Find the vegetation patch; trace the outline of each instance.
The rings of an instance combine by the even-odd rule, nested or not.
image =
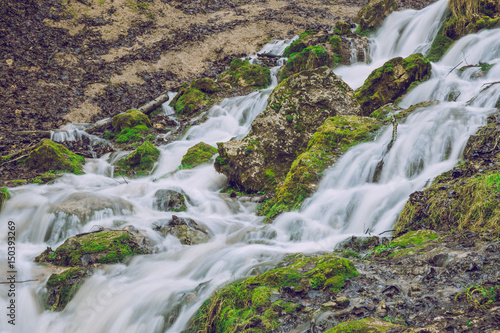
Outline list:
[[[146,141],[133,152],[127,156],[120,159],[117,163],[115,169],[115,176],[126,174],[130,176],[143,176],[148,175],[153,168],[155,163],[158,159],[160,155],[160,151],[148,141]]]
[[[5,187],[0,187],[0,211],[1,211],[5,203],[9,198],[10,200],[10,194],[7,188]]]
[[[87,276],[87,269],[80,267],[75,267],[66,270],[59,274],[52,274],[49,278],[46,284],[49,296],[46,302],[47,306],[53,311],[62,311],[73,297],[83,283]]]
[[[133,128],[140,125],[144,126],[147,128],[151,126],[150,120],[145,114],[138,110],[134,109],[130,109],[123,113],[116,115],[112,118],[112,125],[115,131],[116,132],[120,132],[127,128]]]
[[[321,177],[324,170],[333,164],[340,155],[348,149],[360,142],[369,140],[373,137],[375,132],[380,128],[381,123],[374,119],[365,117],[349,116],[335,116],[327,119],[322,126],[320,126],[307,145],[307,150],[298,156],[292,164],[283,184],[278,188],[274,197],[262,205],[259,210],[259,215],[265,215],[268,221],[274,218],[280,213],[298,209],[302,204],[304,200],[312,194]]]
[[[121,132],[116,135],[115,140],[118,143],[127,143],[132,142],[139,141],[143,138],[143,133],[145,133],[149,131],[148,127],[144,125],[138,125],[132,128],[128,128],[128,127],[121,130]]]
[[[37,170],[41,172],[47,172],[53,170],[68,172],[76,174],[83,174],[83,165],[85,161],[83,157],[76,154],[68,150],[67,148],[60,144],[56,143],[49,139],[44,139],[36,145],[24,162],[29,168]]]
[[[406,326],[397,325],[380,319],[374,318],[366,318],[361,320],[351,321],[345,322],[333,328],[326,331],[325,333],[383,333],[393,329],[399,328],[403,328]]]
[[[323,66],[327,66],[329,67],[333,65],[333,61],[331,57],[321,45],[307,47],[300,52],[295,54],[292,54],[283,67],[280,71],[280,80],[283,80],[294,74],[304,70],[311,70]]]
[[[193,168],[199,165],[209,162],[213,156],[217,153],[217,148],[214,147],[203,142],[201,142],[188,149],[187,153],[183,157],[181,163],[181,169],[188,169]]]
[[[271,73],[269,69],[255,64],[250,64],[249,60],[236,59],[231,62],[230,69],[219,76],[218,81],[222,83],[227,83],[233,86],[238,86],[242,88],[251,88],[260,89],[267,88],[271,83]]]
[[[261,333],[274,331],[281,325],[279,318],[291,312],[301,310],[297,304],[286,302],[281,299],[272,302],[272,296],[293,288],[294,293],[311,290],[321,290],[325,292],[338,292],[342,287],[346,279],[356,277],[358,273],[350,261],[331,255],[311,258],[298,255],[299,259],[292,263],[257,276],[234,282],[218,291],[207,301],[203,305],[196,315],[191,326],[186,332],[248,332]]]

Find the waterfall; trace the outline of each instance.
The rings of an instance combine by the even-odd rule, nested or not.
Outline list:
[[[256,203],[233,199],[219,192],[227,180],[209,164],[175,172],[185,151],[200,141],[210,144],[246,136],[253,119],[266,108],[267,99],[276,84],[277,67],[273,69],[273,83],[269,88],[225,100],[209,109],[207,121],[190,128],[179,140],[160,147],[161,158],[153,175],[125,182],[110,178],[110,163],[118,156],[105,154],[95,166],[86,168],[87,174],[79,176],[66,174],[50,185],[27,185],[14,188],[0,216],[0,225],[5,229],[8,221],[15,221],[17,241],[17,280],[35,279],[39,282],[17,284],[18,319],[15,329],[20,332],[93,332],[97,333],[126,332],[181,332],[204,301],[220,286],[250,274],[263,264],[272,267],[285,253],[331,251],[337,242],[353,234],[378,233],[391,228],[410,193],[421,189],[439,174],[452,168],[459,160],[468,137],[483,125],[500,97],[500,84],[485,90],[482,84],[500,80],[500,28],[467,36],[456,42],[440,62],[432,64],[432,78],[416,88],[401,102],[404,107],[427,100],[438,100],[438,104],[414,111],[398,128],[398,137],[390,151],[385,152],[392,135],[391,125],[380,131],[375,141],[360,144],[347,151],[336,164],[326,171],[316,193],[297,211],[283,214],[265,228],[261,217],[255,215]],[[46,293],[44,285],[51,271],[32,262],[47,246],[58,247],[67,236],[90,230],[94,226],[112,227],[122,223],[131,224],[145,232],[156,244],[159,252],[149,255],[135,256],[125,263],[103,266],[87,279],[63,313],[44,310],[41,300]],[[335,72],[354,88],[359,87],[370,72],[390,58],[427,50],[446,7],[446,0],[440,1],[420,11],[407,10],[391,14],[372,41],[372,63],[337,68]],[[161,238],[153,229],[154,222],[172,217],[172,212],[161,212],[153,208],[154,194],[158,189],[181,188],[189,198],[187,211],[174,214],[183,217],[190,217],[213,235],[209,242],[192,246],[184,246],[174,237]],[[486,75],[477,77],[474,67],[461,72],[450,70],[462,60],[464,52],[469,63],[488,62],[495,65]],[[267,44],[263,51],[276,54],[283,52],[286,42]],[[5,309],[9,301],[5,285],[0,297],[0,306]],[[375,169],[381,160],[384,165],[377,181],[373,182]],[[4,319],[0,325],[0,332],[13,332],[12,328]],[[7,248],[7,232],[2,232],[0,248]],[[5,250],[0,256],[2,267],[8,265]]]

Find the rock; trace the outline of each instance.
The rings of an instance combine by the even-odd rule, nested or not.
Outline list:
[[[351,33],[351,25],[348,23],[342,21],[338,21],[337,23],[336,21],[334,32],[339,35],[343,35]]]
[[[258,89],[267,88],[271,83],[271,74],[269,69],[255,64],[250,64],[248,60],[236,59],[231,62],[229,70],[221,74],[218,78],[218,82],[223,83],[227,83],[234,87],[235,86],[243,88],[253,88]]]
[[[149,118],[145,114],[138,110],[131,109],[123,113],[117,115],[112,118],[112,125],[115,131],[116,132],[120,132],[124,129],[129,128],[133,128],[137,126],[143,126],[150,127],[151,125]]]
[[[294,74],[304,70],[312,70],[319,67],[326,66],[331,67],[333,64],[333,60],[329,53],[321,46],[319,45],[317,46],[313,46],[307,47],[300,52],[290,57],[280,71],[279,76],[280,81],[285,79]]]
[[[214,147],[203,142],[201,142],[188,149],[187,153],[183,157],[181,163],[181,169],[190,169],[202,164],[209,162],[213,156],[217,153],[217,148]]]
[[[226,175],[229,179],[230,184],[245,191],[254,192],[265,190],[274,189],[279,182],[283,181],[292,163],[319,127],[329,117],[337,115],[359,115],[361,110],[350,88],[327,67],[322,67],[311,71],[303,71],[294,75],[280,83],[275,89],[269,98],[267,108],[252,121],[252,128],[249,134],[241,140],[235,140],[224,143],[218,143],[219,156],[216,160],[215,167],[217,171]]]
[[[62,311],[73,297],[88,276],[92,274],[90,270],[82,267],[74,267],[66,270],[59,274],[52,274],[49,278],[46,284],[48,295],[45,304],[52,311]]]
[[[356,277],[358,273],[351,262],[329,254],[317,257],[306,257],[299,254],[295,254],[277,268],[249,278],[231,283],[218,291],[199,309],[191,326],[186,332],[189,333],[202,331],[208,328],[207,323],[219,328],[221,332],[269,332],[276,331],[292,316],[298,315],[302,312],[307,313],[312,312],[313,308],[306,305],[300,304],[302,297],[312,293],[318,295],[327,295],[322,299],[326,299],[342,288],[348,279]],[[252,321],[251,329],[237,329],[243,326]],[[289,301],[293,297],[298,301]]]
[[[188,245],[195,245],[207,242],[209,239],[208,233],[205,229],[201,227],[193,220],[189,218],[178,217],[175,215],[173,215],[171,220],[162,220],[154,224],[153,229],[157,231],[164,237],[170,234],[178,238],[181,244]]]
[[[396,10],[398,6],[396,0],[370,0],[366,6],[360,9],[355,20],[359,25],[361,31],[374,28],[380,26],[381,24],[389,14]]]
[[[430,77],[431,71],[431,66],[430,61],[421,54],[415,54],[403,59],[400,57],[394,58],[386,62],[382,67],[377,69],[372,72],[361,87],[357,89],[355,95],[363,110],[363,115],[369,115],[374,111],[385,104],[393,102],[399,97],[406,93],[413,82],[426,80]]]
[[[212,79],[208,78],[200,78],[202,79],[194,80],[191,84],[191,88],[197,89],[203,92],[208,94],[212,94],[217,92],[221,90],[218,86]]]
[[[314,134],[307,146],[307,150],[298,156],[292,164],[282,185],[277,188],[275,196],[259,208],[259,214],[266,215],[266,219],[272,219],[282,212],[289,211],[300,208],[303,201],[313,193],[321,177],[323,171],[334,163],[342,153],[357,143],[364,141],[374,136],[376,131],[381,125],[381,123],[373,119],[367,117],[349,116],[338,116],[327,119],[318,129]]]
[[[183,117],[189,117],[194,115],[201,111],[205,106],[213,104],[213,101],[211,95],[221,90],[213,80],[208,78],[201,78],[203,79],[193,80],[189,86],[185,85],[181,88],[176,96],[172,100],[169,105],[174,108],[178,116]]]
[[[340,333],[344,332],[361,333],[382,333],[386,332],[391,329],[402,328],[406,327],[401,325],[396,325],[389,322],[374,318],[366,318],[361,320],[351,321],[345,322],[325,332],[326,333]]]
[[[0,213],[6,201],[10,198],[10,194],[7,188],[5,187],[1,187],[0,190]]]
[[[126,230],[106,230],[102,231],[80,234],[69,238],[54,251],[49,248],[34,259],[36,263],[50,263],[54,265],[68,267],[74,267],[86,265],[101,264],[108,264],[121,262],[128,256],[136,254],[145,254],[152,253],[152,250],[145,241],[143,237],[138,237],[133,233]]]
[[[57,171],[63,171],[78,174],[83,174],[83,165],[85,161],[83,157],[75,154],[62,145],[54,142],[49,139],[44,139],[38,143],[30,153],[25,162],[27,166],[40,172]]]
[[[114,172],[115,177],[125,174],[131,176],[144,176],[149,175],[153,168],[155,163],[158,159],[160,155],[160,151],[148,141],[145,141],[142,145],[138,147],[135,151],[117,161],[116,166]]]
[[[161,189],[156,191],[155,196],[155,200],[153,203],[154,208],[160,211],[168,211],[177,212],[186,211],[187,207],[185,203],[186,200],[183,191],[179,192],[175,190],[169,189]]]
[[[380,245],[388,243],[388,239],[376,236],[362,237],[352,236],[338,243],[335,247],[336,250],[351,250],[355,252],[362,253],[367,253],[371,251]]]

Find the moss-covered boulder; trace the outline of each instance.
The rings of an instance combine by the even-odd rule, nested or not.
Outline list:
[[[148,141],[146,141],[128,156],[124,157],[117,161],[114,173],[115,176],[125,175],[132,176],[143,176],[148,175],[153,168],[155,163],[158,159],[160,155],[159,149],[154,146]]]
[[[500,147],[498,147],[498,138],[500,134],[500,127],[494,117],[490,117],[488,125],[483,127],[467,141],[463,158],[465,159],[452,170],[444,173],[437,177],[430,186],[423,190],[412,193],[399,217],[395,227],[397,236],[410,230],[429,229],[438,231],[463,230],[486,233],[500,235]]]
[[[257,333],[272,332],[279,328],[282,324],[281,318],[292,312],[300,311],[303,307],[298,304],[288,301],[292,296],[314,290],[332,294],[340,290],[348,278],[356,277],[358,273],[350,261],[331,255],[326,255],[319,257],[303,257],[292,263],[256,276],[232,283],[218,291],[207,301],[201,307],[187,332],[252,332]]]
[[[208,231],[198,225],[193,219],[187,218],[179,217],[174,214],[170,220],[164,220],[157,222],[153,225],[153,230],[157,231],[164,237],[171,235],[179,239],[180,243],[184,245],[195,245],[207,242],[209,240]]]
[[[360,30],[362,31],[375,28],[380,26],[387,16],[397,9],[397,0],[370,0],[366,6],[360,9],[357,15],[355,20],[359,25]]]
[[[211,78],[200,78],[202,79],[193,80],[190,85],[185,85],[181,87],[176,96],[172,100],[169,105],[174,108],[179,117],[189,117],[194,115],[201,111],[206,107],[213,104],[213,95],[221,90],[217,84]]]
[[[381,122],[371,118],[354,116],[338,116],[329,118],[319,127],[307,145],[307,150],[298,156],[292,164],[290,169],[283,183],[277,190],[275,196],[260,208],[259,213],[266,216],[267,219],[271,219],[280,213],[293,210],[300,208],[302,202],[314,192],[324,170],[333,164],[341,154],[354,145],[373,137],[377,129],[381,127]]]
[[[201,142],[188,149],[187,153],[183,157],[181,163],[181,169],[188,169],[193,168],[199,165],[209,162],[213,156],[217,153],[217,148],[214,147],[203,142]]]
[[[351,25],[348,23],[342,21],[338,21],[337,23],[336,21],[334,32],[338,35],[343,35],[351,33]]]
[[[124,129],[128,128],[132,128],[136,126],[141,125],[148,127],[152,126],[149,119],[145,114],[138,110],[130,109],[123,113],[116,115],[112,118],[112,125],[115,131],[116,132],[120,132]]]
[[[398,325],[380,319],[374,318],[366,318],[360,320],[344,322],[331,329],[328,330],[324,333],[384,333],[390,330],[406,328],[404,327],[406,326]]]
[[[151,249],[144,244],[143,238],[138,238],[137,235],[126,230],[111,230],[82,234],[69,238],[54,251],[49,248],[35,258],[35,262],[42,263],[50,263],[54,265],[67,267],[88,266],[94,264],[108,264],[120,262],[128,256],[136,254],[146,254],[151,253]]]
[[[414,54],[406,58],[399,57],[389,60],[381,67],[375,70],[370,74],[361,87],[357,89],[355,95],[363,110],[363,115],[367,116],[380,107],[388,103],[394,102],[397,98],[405,94],[413,82],[418,81],[425,81],[430,77],[431,71],[431,66],[430,61],[421,54]]]
[[[6,201],[10,198],[10,194],[7,188],[5,187],[1,187],[0,190],[0,211],[1,211]]]
[[[83,157],[76,154],[68,150],[67,148],[60,144],[56,143],[49,139],[44,139],[38,143],[30,153],[25,162],[28,167],[36,170],[42,173],[50,171],[63,171],[78,174],[83,174],[83,165],[85,161]]]
[[[148,131],[149,133],[149,128],[145,125],[138,125],[131,128],[127,127],[123,129],[118,133],[114,136],[115,142],[118,143],[130,143],[142,140]]]
[[[308,46],[312,45],[309,40],[311,35],[312,36],[317,33],[314,29],[309,29],[300,34],[299,38],[294,41],[285,49],[283,53],[283,57],[289,57],[293,54],[301,52],[304,49]]]
[[[49,278],[46,284],[47,292],[46,306],[52,311],[62,311],[73,297],[88,276],[90,272],[87,268],[79,267],[74,267],[66,270],[59,274],[52,274]]]
[[[333,64],[333,58],[326,51],[322,46],[318,45],[316,46],[311,46],[307,47],[300,52],[295,54],[292,54],[280,71],[279,76],[280,80],[284,80],[291,75],[299,72],[305,70],[311,70],[319,67],[326,66],[331,67]]]
[[[181,212],[187,210],[185,194],[182,190],[164,189],[160,189],[155,192],[153,206],[156,210],[162,211]]]
[[[231,62],[229,70],[221,74],[218,78],[218,82],[223,83],[227,83],[234,87],[259,89],[266,88],[271,84],[271,73],[269,69],[255,64],[250,64],[248,60],[236,59]]]
[[[268,107],[254,119],[250,133],[245,138],[218,144],[219,156],[216,160],[215,167],[217,171],[226,175],[229,179],[230,185],[249,192],[259,192],[265,190],[273,190],[285,177],[293,161],[305,150],[310,139],[327,118],[338,115],[361,115],[361,110],[352,90],[326,66],[310,71],[303,71],[290,77],[279,84],[268,99]]]

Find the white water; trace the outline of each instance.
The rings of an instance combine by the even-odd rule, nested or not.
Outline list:
[[[43,268],[33,263],[33,259],[49,245],[54,248],[69,235],[89,230],[96,225],[111,227],[122,223],[131,224],[145,231],[157,244],[158,254],[135,257],[125,264],[109,265],[95,271],[93,276],[86,281],[63,313],[45,311],[41,301],[45,280],[17,285],[17,332],[182,332],[190,318],[216,287],[252,272],[257,267],[263,264],[272,266],[284,253],[328,251],[340,240],[352,234],[361,235],[368,229],[377,233],[391,228],[398,213],[411,193],[424,187],[429,180],[456,165],[467,139],[485,120],[500,95],[496,86],[481,92],[481,84],[500,79],[500,65],[496,65],[485,77],[473,79],[474,68],[460,73],[447,73],[460,61],[457,48],[464,48],[469,63],[499,61],[500,55],[477,52],[478,42],[489,45],[500,41],[500,29],[466,37],[478,40],[462,45],[463,39],[437,64],[433,64],[433,78],[412,91],[403,103],[409,105],[422,100],[439,99],[440,103],[432,107],[415,111],[398,129],[398,138],[389,153],[384,154],[392,132],[390,127],[380,133],[374,142],[361,144],[348,151],[335,166],[328,170],[317,191],[298,212],[284,214],[263,231],[262,219],[254,215],[255,204],[230,199],[218,193],[227,180],[209,165],[176,172],[164,178],[160,177],[176,169],[188,148],[201,141],[214,145],[218,142],[242,137],[249,131],[251,122],[264,108],[272,87],[246,96],[228,99],[210,110],[208,120],[201,125],[191,127],[182,139],[160,148],[162,154],[155,173],[150,177],[125,181],[109,178],[109,162],[106,156],[85,167],[88,174],[82,176],[66,175],[52,185],[29,185],[13,189],[11,198],[0,215],[0,226],[5,228],[9,220],[15,221],[17,229],[17,279],[48,278]],[[151,227],[155,221],[171,217],[172,213],[155,211],[152,198],[157,189],[182,188],[190,198],[187,212],[175,214],[190,217],[211,232],[211,242],[194,246],[184,246],[174,237],[161,238]],[[394,36],[387,38],[380,34],[375,38],[374,62],[335,70],[353,87],[387,58],[412,53],[411,44],[395,42]],[[408,11],[392,14],[383,26],[412,27],[428,15],[439,20],[445,0],[441,1],[419,12]],[[434,31],[430,26],[426,33],[411,28],[418,36],[408,33],[415,48],[424,49]],[[72,203],[80,210],[80,217],[56,215],[62,204]],[[372,183],[375,167],[383,157],[384,167],[378,183]],[[7,287],[2,285],[0,308],[7,309]],[[5,319],[0,323],[2,332],[15,332]],[[446,102],[450,93],[456,91],[461,92],[455,102]],[[266,52],[279,53],[284,44],[269,47]],[[6,267],[5,250],[0,256],[1,267]],[[0,239],[0,249],[6,249],[6,235]],[[79,199],[78,194],[84,192],[88,200]]]

